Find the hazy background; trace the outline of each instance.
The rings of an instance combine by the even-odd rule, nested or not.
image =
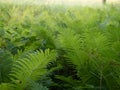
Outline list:
[[[58,4],[63,5],[61,4],[66,5],[98,5],[102,4],[102,0],[0,0],[2,2],[3,2],[7,3],[5,2],[10,3],[15,3],[19,4],[24,3],[29,4],[27,3],[36,4]],[[114,3],[120,3],[120,0],[107,0],[107,4],[108,3],[116,4]]]

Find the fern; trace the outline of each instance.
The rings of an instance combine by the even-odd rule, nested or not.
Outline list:
[[[13,85],[8,83],[4,83],[0,84],[0,90],[14,90]]]
[[[47,90],[49,89],[41,84],[35,83],[30,84],[32,85],[31,88],[31,90]]]
[[[61,48],[64,50],[66,51],[64,52],[68,52],[67,53],[66,57],[71,56],[69,57],[71,61],[74,65],[77,65],[81,63],[79,62],[78,64],[78,60],[79,60],[81,55],[79,54],[84,52],[81,52],[81,47],[79,46],[82,46],[82,42],[81,44],[82,40],[80,40],[80,36],[73,31],[71,30],[64,30],[63,32],[62,30],[59,36],[58,35],[59,45],[56,47]],[[84,59],[84,56],[83,57]],[[75,59],[72,59],[73,58]]]
[[[120,90],[120,29],[119,31],[120,25],[120,9],[116,5],[101,7],[96,9],[88,7],[66,7],[52,6],[25,5],[12,5],[4,4],[0,2],[0,90],[48,90],[48,88],[51,90],[112,90]],[[57,58],[56,51],[47,49],[47,48],[56,49],[58,54]],[[55,59],[57,60],[54,62]]]
[[[21,90],[25,89],[29,81],[35,81],[40,79],[42,75],[44,75],[48,73],[47,66],[51,61],[55,60],[56,56],[56,52],[55,51],[51,51],[48,49],[46,50],[44,51],[46,52],[40,51],[40,52],[38,51],[32,54],[30,54],[29,53],[28,58],[24,58],[20,60],[16,61],[16,62],[12,70],[11,75],[13,78],[11,78],[12,80],[17,86],[16,88],[20,89]]]
[[[0,83],[1,83],[5,82],[3,83],[11,81],[9,80],[9,76],[12,66],[13,60],[12,59],[12,55],[10,54],[11,53],[2,49],[0,49]]]
[[[64,50],[65,51],[65,55],[63,56],[67,57],[67,61],[69,65],[73,64],[74,65],[73,67],[72,65],[73,69],[75,65],[75,69],[77,71],[77,75],[81,80],[82,82],[80,86],[85,87],[86,87],[87,84],[88,86],[95,85],[92,87],[97,88],[116,88],[114,87],[109,87],[109,83],[110,84],[112,85],[112,83],[107,82],[108,78],[105,77],[108,75],[109,75],[111,70],[110,67],[114,67],[109,64],[113,61],[111,60],[116,58],[112,57],[113,56],[115,55],[111,50],[111,45],[107,37],[102,33],[98,31],[97,32],[93,30],[94,32],[87,30],[86,30],[81,34],[80,35],[82,36],[80,36],[73,31],[69,30],[66,30],[61,32],[58,38],[60,45],[59,43],[60,48]],[[112,81],[116,82],[117,79],[114,78]],[[107,84],[108,84],[108,86],[105,87],[103,86]],[[117,44],[116,48],[118,48],[118,45],[120,44]],[[97,82],[95,83],[94,84],[94,79]],[[115,72],[115,71],[113,71],[113,75]],[[118,50],[114,50],[115,52]],[[110,77],[114,77],[112,76],[110,75]],[[118,82],[117,86],[119,84]],[[107,53],[107,57],[106,55]],[[116,61],[115,59],[114,61]],[[116,63],[118,63],[117,61]],[[117,71],[119,70],[115,70]],[[118,73],[117,75],[119,75]]]

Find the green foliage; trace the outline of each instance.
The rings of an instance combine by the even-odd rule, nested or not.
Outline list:
[[[31,88],[32,86],[31,90],[48,90],[48,88],[40,84],[36,83],[32,84]]]
[[[80,86],[83,86],[80,88],[91,88],[87,86],[89,85],[93,87],[92,88],[96,89],[94,88],[113,89],[117,89],[120,87],[119,82],[116,78],[120,79],[119,78],[119,73],[118,76],[115,76],[116,70],[112,71],[112,73],[111,74],[111,69],[114,67],[116,67],[119,72],[120,68],[120,67],[116,65],[111,64],[111,62],[119,63],[115,57],[119,57],[119,55],[114,53],[113,54],[114,47],[111,47],[111,46],[113,42],[109,42],[110,40],[102,33],[94,31],[95,32],[88,31],[88,30],[83,33],[79,35],[80,34],[74,34],[76,33],[70,30],[66,30],[61,33],[58,39],[60,43],[60,47],[66,52],[64,56],[68,58],[67,61],[70,66],[72,65],[70,64],[76,65],[71,67],[75,67],[75,71],[77,71],[77,76],[80,80],[81,81]],[[59,79],[64,81],[65,82],[67,78],[59,78]],[[109,80],[110,77],[113,78],[112,81],[113,82],[112,84]],[[114,83],[117,84],[113,86]],[[119,47],[119,46],[120,45],[116,46]],[[114,51],[117,52],[117,50]],[[74,85],[74,82],[73,83]]]
[[[49,49],[44,51],[46,52],[44,53],[43,51],[37,52],[39,51],[32,53],[34,54],[29,54],[27,58],[22,58],[24,59],[18,60],[16,61],[15,65],[14,65],[12,70],[11,73],[12,78],[11,78],[13,82],[17,85],[17,88],[21,90],[25,89],[28,83],[28,82],[33,81],[40,80],[38,79],[42,77],[40,76],[46,75],[48,73],[47,66],[53,59],[54,61],[56,57],[56,53],[53,51],[50,52]]]
[[[3,90],[13,90],[12,85],[8,83],[3,83],[1,84],[0,85],[0,89]]]
[[[12,55],[7,51],[3,51],[5,50],[0,49],[0,83],[4,82],[8,82],[9,81],[9,77],[8,79],[9,75],[8,74],[10,73],[12,66],[13,60],[12,59]]]
[[[61,6],[63,7],[55,6],[47,6],[27,5],[23,5],[1,4],[0,2],[0,90],[61,90],[120,90],[120,29],[119,31],[120,25],[120,11],[119,6],[106,6],[97,8],[87,7],[71,7]]]

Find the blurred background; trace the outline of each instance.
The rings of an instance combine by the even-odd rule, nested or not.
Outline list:
[[[36,4],[54,4],[67,5],[99,5],[103,4],[104,1],[109,4],[112,3],[113,4],[120,3],[120,0],[0,0],[2,2],[7,3],[11,3],[24,4],[22,3],[31,4],[29,3]]]

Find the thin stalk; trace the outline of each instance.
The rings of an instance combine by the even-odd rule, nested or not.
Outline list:
[[[100,90],[102,90],[102,71],[101,69],[100,76]]]

